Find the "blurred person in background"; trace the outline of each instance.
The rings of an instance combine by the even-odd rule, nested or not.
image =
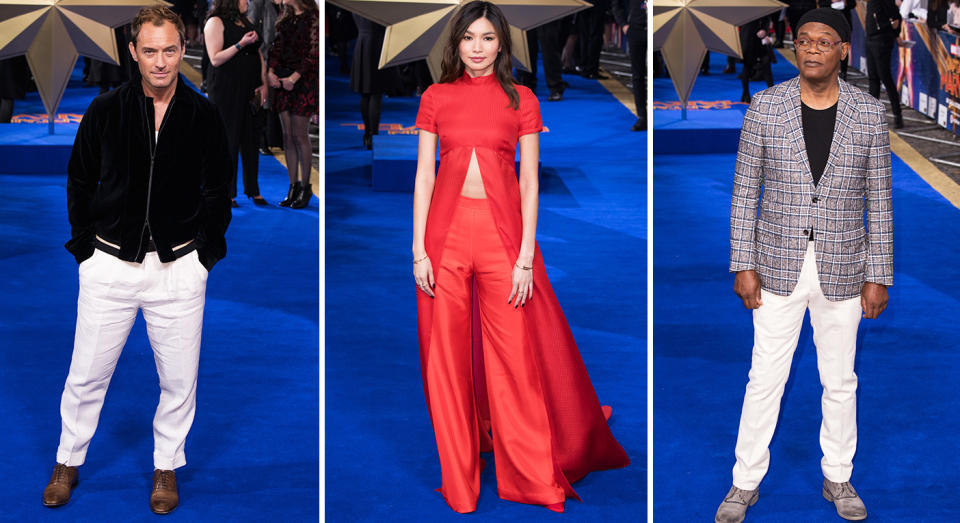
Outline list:
[[[358,28],[354,22],[352,13],[330,3],[325,3],[325,20],[327,52],[338,57],[340,74],[346,75],[350,74],[351,66],[348,56],[349,44],[358,37]]]
[[[586,0],[593,6],[576,13],[576,24],[579,32],[580,56],[579,72],[584,78],[599,79],[604,79],[608,77],[599,73],[599,64],[603,43],[604,16],[609,5],[609,0]]]
[[[30,78],[30,72],[25,56],[18,56],[0,61],[0,123],[10,123],[13,115],[14,100],[25,98]]]
[[[740,38],[744,64],[741,76],[742,92],[741,102],[750,103],[751,99],[749,88],[749,83],[757,73],[769,88],[774,85],[771,64],[775,59],[773,52],[773,38],[768,32],[772,21],[770,16],[765,16],[759,19],[744,24],[740,29]]]
[[[383,93],[399,89],[401,80],[396,67],[378,68],[386,27],[353,13],[353,19],[357,29],[357,36],[350,75],[350,89],[361,95],[361,114],[364,126],[363,144],[366,149],[372,149],[372,136],[378,134],[382,104]]]
[[[99,94],[102,94],[132,79],[135,74],[133,70],[132,60],[129,54],[121,52],[118,56],[118,64],[91,59],[87,73],[87,83],[99,86]],[[128,46],[129,38],[129,25],[115,28],[114,31],[118,49],[124,49]]]
[[[269,53],[268,84],[276,89],[274,108],[280,115],[284,138],[284,150],[290,184],[287,196],[279,205],[294,208],[305,208],[312,197],[310,178],[312,167],[312,149],[308,132],[308,124],[311,117],[318,114],[319,104],[319,13],[317,5],[311,0],[283,0],[283,9],[276,26],[276,39]]]
[[[869,82],[869,92],[874,98],[879,98],[881,83],[885,86],[895,120],[894,128],[903,128],[903,123],[899,92],[892,75],[891,66],[892,52],[896,45],[896,41],[900,33],[902,19],[894,0],[868,0],[865,20],[867,70]]]
[[[267,57],[276,35],[275,26],[281,10],[281,0],[249,0],[247,16],[253,24],[254,30],[260,34],[262,43],[260,47],[261,58],[266,62]],[[262,113],[262,117],[260,122],[259,145],[261,154],[270,155],[269,147],[282,147],[282,132],[278,116],[272,107],[274,95],[274,89],[267,85],[267,102]]]
[[[856,0],[835,0],[831,2],[831,0],[820,0],[820,7],[829,7],[838,10],[842,13],[848,24],[852,27],[852,18],[851,11],[856,8]],[[848,61],[845,60],[841,62],[840,79],[846,81],[847,77]]]
[[[616,22],[627,36],[628,40],[632,77],[631,81],[637,115],[638,119],[632,127],[632,131],[641,131],[647,129],[646,110],[646,37],[647,29],[645,0],[614,0],[612,8]]]
[[[797,24],[802,16],[809,11],[817,8],[817,0],[782,0],[788,5],[785,11],[786,16],[791,32],[791,36],[794,41],[797,39],[797,33],[798,29]]]
[[[236,186],[238,153],[242,159],[244,193],[258,205],[267,205],[266,201],[260,194],[258,183],[259,155],[258,146],[258,131],[255,124],[255,114],[267,100],[267,88],[265,78],[265,63],[257,48],[260,38],[249,19],[245,16],[248,6],[248,0],[215,0],[204,27],[204,40],[211,67],[208,71],[207,85],[210,99],[217,108],[226,126],[233,169],[230,190],[232,206],[236,207]]]
[[[187,43],[194,44],[198,42],[199,36],[199,22],[204,16],[208,9],[207,0],[170,0],[172,4],[170,9],[180,16],[185,26]]]

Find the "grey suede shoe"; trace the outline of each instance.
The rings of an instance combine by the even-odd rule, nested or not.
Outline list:
[[[750,490],[742,490],[733,485],[719,507],[715,517],[715,523],[741,523],[744,519],[747,508],[755,504],[758,498],[758,489]]]
[[[864,504],[850,483],[851,482],[835,483],[824,478],[822,494],[825,499],[835,504],[838,515],[842,518],[847,520],[856,521],[867,519],[867,512]]]

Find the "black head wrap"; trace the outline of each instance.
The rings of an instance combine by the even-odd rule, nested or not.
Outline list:
[[[832,8],[819,8],[808,11],[801,17],[796,27],[798,32],[803,25],[809,22],[816,22],[824,24],[830,27],[836,31],[843,42],[849,42],[851,30],[849,25],[840,11]]]

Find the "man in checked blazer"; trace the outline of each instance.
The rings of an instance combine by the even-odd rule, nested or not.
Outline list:
[[[839,516],[849,520],[866,519],[866,508],[849,481],[856,447],[856,376],[854,369],[857,331],[860,318],[877,318],[887,304],[887,287],[893,283],[890,149],[885,110],[879,101],[838,78],[839,64],[849,53],[850,28],[840,12],[829,8],[810,11],[801,18],[795,43],[800,76],[756,94],[744,118],[736,164],[731,212],[731,272],[736,272],[734,290],[753,313],[755,339],[735,453],[733,485],[716,514],[717,523],[742,522],[747,508],[757,501],[759,484],[768,469],[770,441],[776,427],[781,399],[805,312],[809,308],[823,393],[820,441],[822,450],[823,496],[835,504]]]

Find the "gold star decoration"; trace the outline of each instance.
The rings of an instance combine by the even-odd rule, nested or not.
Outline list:
[[[449,36],[450,20],[468,0],[327,0],[331,3],[387,27],[378,68],[382,68],[426,59],[434,80],[439,78],[443,44]],[[582,0],[492,0],[502,10],[510,26],[512,45],[511,53],[520,69],[531,70],[526,35],[526,31],[590,7],[589,3]]]
[[[25,54],[48,115],[55,114],[79,54],[116,65],[119,57],[113,28],[130,22],[142,7],[153,5],[170,5],[158,0],[0,0],[0,60]]]
[[[685,106],[707,50],[742,58],[739,36],[736,27],[782,9],[786,4],[773,0],[653,0],[653,50],[660,50],[681,103],[681,108]]]

